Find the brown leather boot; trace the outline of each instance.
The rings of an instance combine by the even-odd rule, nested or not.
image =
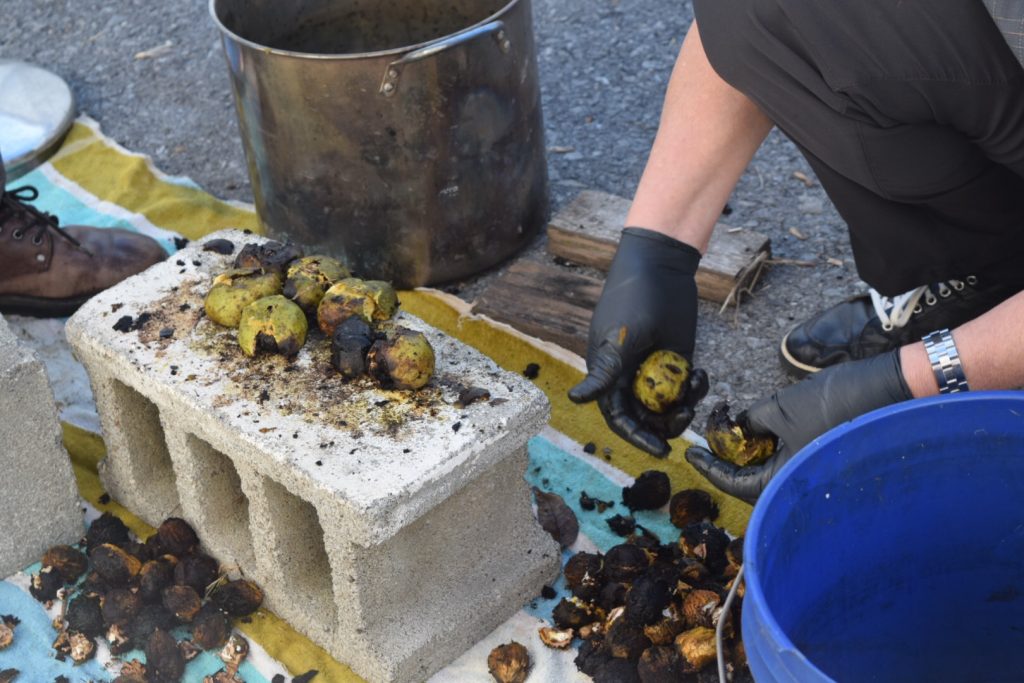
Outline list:
[[[30,185],[4,192],[2,164],[0,159],[0,313],[47,317],[68,316],[92,296],[166,258],[167,254],[158,242],[147,236],[125,230],[75,226],[61,229],[56,218],[25,203],[37,199],[38,191]]]

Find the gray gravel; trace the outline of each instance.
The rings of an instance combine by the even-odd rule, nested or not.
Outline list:
[[[0,57],[26,60],[55,71],[70,83],[82,111],[98,121],[106,133],[130,149],[151,155],[162,171],[189,176],[217,197],[252,201],[220,40],[202,0],[46,0],[3,0],[5,26],[0,42]],[[597,189],[629,197],[635,188],[657,127],[664,88],[692,13],[692,6],[664,0],[535,0],[534,13],[547,140],[550,172],[553,209],[558,209],[583,189]],[[719,398],[744,406],[788,381],[777,363],[777,344],[789,325],[848,296],[859,287],[844,226],[793,144],[774,131],[736,188],[725,223],[769,235],[775,259],[812,262],[813,266],[773,265],[764,274],[754,295],[721,316],[717,306],[701,304],[697,364],[707,369],[713,382],[703,413]],[[469,300],[495,275],[491,273],[456,287]],[[528,252],[528,258],[546,258],[542,237]],[[154,58],[138,59],[136,54],[164,46]],[[802,172],[809,184],[793,175]]]

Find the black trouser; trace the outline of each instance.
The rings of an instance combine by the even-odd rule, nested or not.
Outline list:
[[[722,78],[753,100],[802,151],[849,228],[859,276],[883,294],[894,295],[931,282],[971,275],[1024,284],[1024,72],[979,0],[695,0],[695,11],[708,60]]]

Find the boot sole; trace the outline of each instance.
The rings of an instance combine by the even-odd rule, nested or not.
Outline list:
[[[780,361],[784,369],[788,374],[797,379],[802,379],[812,374],[819,372],[822,368],[811,366],[801,362],[795,358],[788,352],[787,343],[790,332],[787,332],[781,342],[779,351]]]
[[[68,299],[51,299],[13,295],[0,295],[0,313],[7,315],[16,315],[39,318],[53,318],[66,317],[72,314],[96,293]]]

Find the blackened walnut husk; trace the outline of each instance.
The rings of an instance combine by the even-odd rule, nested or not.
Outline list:
[[[635,580],[626,597],[625,608],[625,619],[636,625],[643,626],[654,623],[662,617],[662,612],[668,605],[671,597],[670,586],[667,582],[661,579],[643,575]]]
[[[102,599],[102,614],[104,622],[108,625],[120,624],[125,625],[135,618],[142,606],[142,601],[139,595],[126,588],[116,588],[107,592]]]
[[[158,527],[157,532],[160,543],[167,552],[178,557],[186,555],[199,545],[199,540],[195,531],[185,520],[173,517],[167,519]]]
[[[44,554],[41,561],[43,566],[50,566],[60,573],[66,583],[75,583],[88,568],[88,558],[79,550],[67,545],[57,545],[47,550]]]
[[[605,636],[605,643],[613,657],[634,660],[638,659],[644,650],[650,647],[651,643],[644,633],[642,627],[636,625],[623,618],[619,618],[613,622]]]
[[[670,501],[669,511],[672,524],[681,529],[689,524],[702,521],[706,519],[712,521],[718,517],[719,511],[716,503],[708,492],[698,489],[684,489],[673,495]]]
[[[39,573],[32,575],[29,590],[32,597],[41,602],[47,602],[55,599],[59,590],[64,586],[64,579],[60,572],[52,567],[43,566]]]
[[[574,660],[575,665],[580,672],[593,677],[598,670],[613,658],[602,640],[595,639],[585,641],[580,644],[577,655]]]
[[[568,599],[564,597],[553,610],[552,619],[557,626],[563,629],[572,628],[577,629],[582,626],[601,620],[604,616],[603,611],[596,607],[577,598]]]
[[[487,660],[488,669],[494,679],[499,683],[524,683],[529,671],[530,661],[527,649],[520,643],[514,641],[495,647],[490,653]]]
[[[353,316],[338,324],[331,338],[331,364],[345,379],[352,379],[364,375],[367,371],[367,354],[374,341],[374,335],[369,325],[359,317]]]
[[[678,634],[685,630],[686,626],[683,620],[674,615],[668,617],[664,617],[654,623],[644,627],[644,633],[651,641],[653,645],[671,645]]]
[[[604,573],[610,581],[631,582],[646,570],[649,565],[648,557],[644,550],[632,544],[620,544],[612,548],[606,553],[604,561]]]
[[[625,537],[631,535],[636,529],[636,522],[634,518],[630,516],[616,515],[605,520],[614,534]]]
[[[687,672],[683,659],[673,646],[666,645],[650,647],[642,654],[638,663],[637,670],[641,683],[676,683],[682,680]]]
[[[682,633],[676,638],[675,647],[682,657],[686,660],[689,670],[698,671],[716,660],[717,654],[715,634],[715,630],[707,627],[697,627]]]
[[[225,614],[208,602],[200,610],[192,622],[192,639],[194,644],[204,650],[220,649],[226,643],[231,631],[231,626]]]
[[[93,566],[96,571],[110,587],[117,587],[126,586],[139,572],[141,568],[141,562],[135,557],[117,546],[105,543],[93,548],[90,553],[90,558]]]
[[[173,556],[167,555],[145,563],[140,570],[138,580],[140,597],[146,602],[157,602],[161,600],[163,590],[174,582],[175,564]]]
[[[730,565],[738,568],[743,562],[743,553],[744,537],[741,536],[734,539],[730,542],[726,550],[726,554],[727,560]]]
[[[184,672],[186,662],[178,647],[176,640],[168,633],[162,629],[158,628],[150,636],[145,648],[147,667],[147,680],[154,683],[159,682],[179,681]]]
[[[161,604],[143,606],[137,616],[129,625],[127,631],[132,640],[134,646],[139,649],[144,648],[155,629],[171,630],[177,623],[176,618]]]
[[[679,540],[679,548],[687,555],[703,562],[712,574],[720,574],[726,566],[727,562],[725,554],[730,540],[724,530],[708,522],[696,522],[682,528]]]
[[[80,594],[70,600],[67,606],[65,617],[69,631],[79,632],[94,637],[102,634],[105,629],[102,611],[99,597]]]
[[[218,588],[211,596],[212,603],[230,616],[243,617],[255,612],[263,601],[263,592],[255,583],[246,579],[238,579],[230,582]]]
[[[201,595],[205,594],[207,587],[219,577],[219,564],[217,560],[207,555],[200,553],[181,558],[174,568],[174,580],[175,584],[190,586]]]
[[[668,502],[671,494],[671,484],[667,474],[657,470],[649,470],[642,473],[635,481],[633,485],[623,489],[622,496],[624,504],[631,510],[652,510],[660,508]]]
[[[691,628],[699,626],[711,628],[715,626],[713,618],[714,612],[721,602],[721,598],[718,592],[704,589],[691,590],[684,600],[682,610],[687,626]]]
[[[598,602],[599,606],[606,611],[610,611],[616,607],[623,606],[625,602],[628,591],[628,585],[618,582],[611,582],[602,587]]]
[[[165,589],[162,595],[163,604],[179,621],[187,623],[191,621],[200,610],[202,603],[201,597],[191,586],[181,585],[174,585]]]
[[[574,596],[578,597],[584,600],[594,600],[599,596],[603,581],[603,558],[600,554],[581,552],[572,556],[567,562],[563,571],[567,585]]]
[[[613,658],[604,664],[597,670],[593,676],[594,683],[639,683],[640,680],[637,671],[636,662],[629,660]]]
[[[107,511],[91,523],[86,533],[85,540],[86,549],[89,553],[96,547],[107,542],[119,546],[131,542],[129,530],[121,520]]]
[[[244,245],[233,263],[234,268],[260,268],[281,271],[292,261],[302,257],[302,252],[297,246],[289,242],[285,243],[271,240],[261,244],[251,243]]]

